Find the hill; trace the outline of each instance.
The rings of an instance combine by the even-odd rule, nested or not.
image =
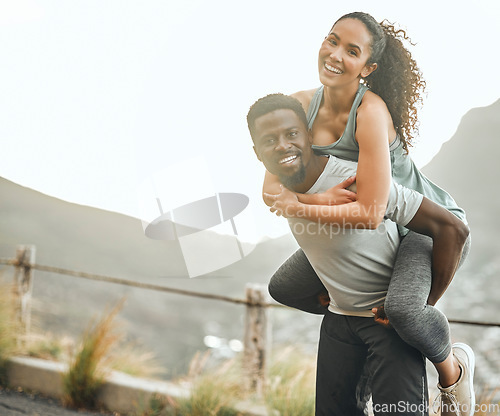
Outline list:
[[[244,287],[247,282],[266,283],[274,270],[297,248],[291,236],[263,241],[243,260],[200,278],[189,278],[178,242],[153,240],[145,237],[141,221],[132,217],[74,204],[51,197],[0,178],[0,258],[14,257],[17,244],[36,244],[36,262],[41,264],[140,281],[205,293],[214,293],[240,298],[244,298]],[[171,374],[184,372],[190,359],[196,351],[204,349],[203,336],[212,335],[227,339],[242,339],[243,306],[196,298],[138,289],[43,272],[35,272],[34,297],[34,319],[38,319],[38,326],[44,330],[63,335],[67,333],[77,337],[95,313],[101,313],[107,305],[127,295],[127,302],[120,316],[125,320],[130,339],[139,340],[149,349],[153,350]],[[214,234],[210,243],[226,237]],[[11,268],[3,268],[3,274],[9,276]]]
[[[439,152],[423,170],[426,175],[452,194],[456,200],[466,211],[473,238],[473,251],[470,257],[477,261],[485,260],[493,257],[498,258],[500,251],[500,241],[495,237],[500,228],[495,219],[500,211],[500,195],[495,191],[499,189],[498,183],[500,176],[500,164],[497,157],[500,152],[500,99],[490,106],[472,109],[464,115],[453,137],[443,145]]]

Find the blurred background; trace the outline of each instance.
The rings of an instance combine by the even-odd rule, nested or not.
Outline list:
[[[328,1],[284,1],[240,3],[227,1],[37,1],[0,1],[1,67],[0,135],[3,145],[0,154],[0,258],[14,257],[16,244],[36,244],[37,263],[119,277],[171,287],[243,298],[246,282],[266,283],[279,265],[297,248],[284,220],[270,214],[259,199],[263,170],[253,152],[245,118],[249,106],[258,98],[272,92],[288,93],[318,87],[317,53],[324,36],[338,17],[355,9],[369,12],[378,20],[397,22],[416,44],[410,48],[427,81],[427,94],[420,118],[420,136],[410,154],[430,178],[451,193],[468,214],[473,240],[471,255],[438,305],[450,318],[499,322],[500,266],[497,214],[500,210],[498,179],[500,92],[497,80],[500,3],[483,0],[458,6],[456,2],[419,2],[418,8],[394,1],[379,2],[353,1],[347,6]],[[107,304],[128,296],[121,314],[130,337],[153,350],[170,378],[185,373],[195,352],[209,348],[215,356],[228,357],[240,351],[243,334],[244,306],[89,281],[43,272],[35,272],[33,316],[35,326],[60,336],[78,336],[94,314],[102,312]],[[242,259],[191,279],[180,242],[148,239],[143,226],[155,218],[159,194],[165,212],[213,192],[237,192],[249,197],[246,226],[254,231],[244,242],[252,246]],[[500,385],[500,328],[452,325],[454,339],[471,343],[478,354],[478,377],[490,386]],[[300,343],[313,353],[316,347],[320,318],[295,311],[275,308],[272,312],[274,344]],[[206,249],[236,237],[228,231],[206,230]],[[203,262],[204,248],[194,254]],[[5,276],[11,269],[1,266],[0,271]]]

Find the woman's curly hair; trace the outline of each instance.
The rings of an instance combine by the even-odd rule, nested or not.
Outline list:
[[[418,134],[418,118],[417,111],[422,102],[422,96],[426,85],[421,72],[411,54],[404,45],[402,41],[408,41],[411,45],[411,41],[404,30],[396,29],[394,25],[386,20],[379,23],[369,14],[361,12],[354,12],[342,16],[337,22],[343,19],[350,18],[359,20],[365,25],[372,36],[371,55],[366,64],[377,63],[377,69],[364,79],[364,83],[376,94],[380,96],[386,104],[391,115],[395,129],[403,143],[403,148],[408,152],[408,146],[412,146],[412,141]]]

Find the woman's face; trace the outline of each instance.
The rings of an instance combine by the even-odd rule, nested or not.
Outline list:
[[[368,75],[376,69],[376,64],[366,65],[371,53],[371,46],[372,38],[370,33],[364,24],[359,20],[350,18],[346,18],[337,22],[323,42],[319,52],[319,75],[321,83],[326,86],[336,87],[346,85],[350,83],[359,83],[359,79]]]

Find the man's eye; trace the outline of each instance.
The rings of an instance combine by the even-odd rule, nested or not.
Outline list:
[[[298,135],[299,134],[295,131],[291,131],[290,133],[289,131],[289,136],[292,137],[294,137]]]

